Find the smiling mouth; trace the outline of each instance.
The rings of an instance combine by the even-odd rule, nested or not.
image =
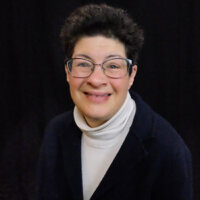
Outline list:
[[[112,95],[109,93],[102,94],[94,93],[84,92],[85,95],[97,97],[106,97]]]
[[[111,95],[111,93],[105,93],[89,92],[84,92],[84,93],[89,101],[96,104],[96,103],[98,104],[107,102]]]

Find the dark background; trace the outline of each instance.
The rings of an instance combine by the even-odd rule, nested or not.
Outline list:
[[[151,0],[95,1],[61,0],[57,1],[39,0],[9,0],[0,6],[1,11],[0,28],[1,39],[0,46],[1,51],[0,70],[1,91],[0,148],[0,200],[30,200],[35,198],[35,182],[36,166],[45,126],[52,117],[72,107],[67,84],[65,78],[63,61],[64,57],[59,38],[60,27],[71,10],[86,3],[97,3],[106,2],[111,5],[126,8],[145,31],[145,44],[140,57],[138,73],[132,89],[138,92],[151,106],[155,110],[168,120],[180,134],[191,151],[193,159],[193,167],[195,200],[200,200],[200,125],[199,121],[200,107],[200,0]]]

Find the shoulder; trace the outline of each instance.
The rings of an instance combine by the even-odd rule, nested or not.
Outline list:
[[[73,120],[73,110],[68,110],[70,111],[67,111],[58,115],[56,115],[53,119],[52,118],[48,124],[48,126],[56,126],[64,124],[66,125],[72,122]]]
[[[51,129],[63,129],[63,128],[65,129],[70,124],[74,122],[73,114],[73,110],[68,110],[70,111],[67,111],[56,116],[52,119],[51,119],[47,125],[46,130]]]
[[[175,159],[177,159],[181,157],[186,158],[186,157],[190,157],[190,152],[185,142],[181,136],[168,121],[156,113],[154,115],[154,119],[152,127],[152,135],[155,139],[156,137],[156,143],[158,148],[162,150],[160,151],[166,154],[164,155],[167,155]]]
[[[135,100],[136,104],[136,114],[135,116],[133,129],[136,128],[136,133],[138,138],[139,137],[142,141],[146,141],[150,140],[155,142],[152,142],[152,146],[154,143],[154,147],[158,148],[162,152],[164,152],[168,154],[172,153],[176,154],[177,153],[184,153],[189,154],[189,151],[185,143],[182,138],[177,132],[173,126],[165,119],[157,113],[148,105],[147,105],[137,93],[132,93],[131,97]]]
[[[73,110],[69,110],[56,116],[52,119],[50,120],[45,129],[44,137],[44,141],[53,140],[55,141],[56,139],[68,131],[70,131],[71,124],[75,124],[73,116]]]

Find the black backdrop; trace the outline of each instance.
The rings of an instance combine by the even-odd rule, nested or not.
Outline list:
[[[59,39],[59,32],[64,19],[72,9],[80,5],[93,2],[97,3],[106,2],[114,6],[118,6],[127,9],[145,31],[145,44],[140,57],[138,74],[132,89],[136,91],[150,104],[152,108],[166,118],[178,131],[192,152],[193,162],[194,185],[195,199],[200,200],[200,125],[199,121],[200,107],[200,6],[199,0],[125,0],[121,2],[117,0],[107,1],[62,0],[58,1],[38,0],[11,0],[4,3],[1,7],[1,41],[0,45],[1,51],[0,69],[1,93],[0,148],[0,199],[11,200],[27,200],[34,199],[35,193],[35,177],[36,165],[43,136],[44,128],[50,119],[56,115],[70,108],[72,104],[65,78],[63,62],[64,57]]]

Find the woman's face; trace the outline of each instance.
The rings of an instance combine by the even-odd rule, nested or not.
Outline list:
[[[67,80],[69,84],[71,96],[73,101],[85,118],[85,119],[89,126],[96,127],[102,124],[108,120],[119,110],[126,98],[127,92],[133,83],[135,75],[136,75],[137,67],[136,65],[132,67],[132,73],[129,77],[128,71],[125,76],[115,79],[107,77],[104,73],[101,67],[96,66],[94,71],[89,77],[85,78],[76,78],[71,76],[68,71],[66,66],[65,68],[67,76]],[[105,36],[94,36],[92,37],[83,37],[77,41],[75,45],[74,50],[72,57],[75,58],[82,58],[89,59],[95,63],[100,64],[109,58],[114,58],[119,57],[126,58],[125,47],[119,40],[103,37]]]

